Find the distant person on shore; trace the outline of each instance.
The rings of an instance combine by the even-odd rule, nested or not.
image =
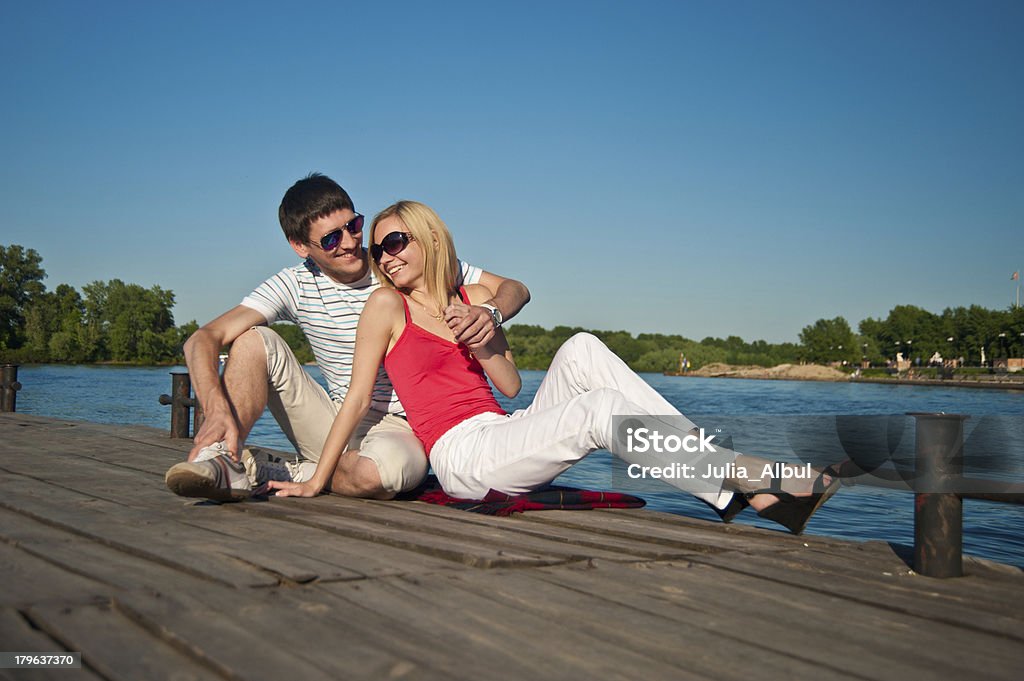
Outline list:
[[[590,333],[575,334],[558,350],[530,407],[508,415],[495,400],[488,379],[506,396],[516,396],[522,383],[502,329],[482,344],[468,348],[444,321],[445,309],[463,314],[491,297],[486,287],[460,282],[460,269],[449,230],[433,210],[421,203],[402,201],[377,214],[370,232],[373,273],[384,285],[370,296],[359,322],[352,382],[328,436],[314,475],[305,482],[269,482],[280,496],[314,496],[339,483],[336,463],[374,403],[375,386],[381,365],[386,369],[445,493],[458,498],[481,499],[491,490],[515,495],[545,487],[564,471],[597,449],[607,449],[639,470],[687,465],[694,474],[665,480],[709,503],[726,522],[748,506],[797,533],[841,483],[835,474],[807,470],[806,478],[784,476],[793,469],[716,446],[693,424]],[[635,416],[637,425],[652,424],[693,447],[675,450],[669,458],[623,444],[614,424],[616,416]],[[640,427],[628,427],[629,438],[640,435]]]
[[[185,343],[185,355],[193,386],[206,416],[186,461],[175,465],[165,474],[166,485],[178,495],[223,500],[244,498],[269,479],[302,481],[313,474],[331,425],[350,387],[357,326],[365,303],[379,286],[378,276],[371,271],[363,241],[364,216],[356,212],[349,194],[329,177],[315,173],[295,183],[283,196],[278,218],[289,244],[302,261],[265,281],[240,304],[197,330]],[[330,490],[339,494],[382,499],[416,487],[427,474],[427,461],[422,445],[414,435],[384,370],[374,371],[367,409],[346,440],[347,452],[331,461],[338,466]],[[474,350],[491,341],[502,322],[514,316],[530,299],[525,285],[460,262],[456,264],[458,280],[481,291],[474,306],[459,305],[440,310],[438,320],[454,340]],[[258,450],[243,449],[248,433],[267,406],[300,456],[295,462],[285,462]],[[309,342],[329,389],[325,390],[305,372],[284,340],[267,326],[277,320],[298,323]],[[220,350],[229,343],[232,347],[222,376],[218,372]]]

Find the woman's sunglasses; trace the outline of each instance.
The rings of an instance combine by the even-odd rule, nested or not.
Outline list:
[[[330,252],[335,250],[341,242],[344,230],[347,230],[353,237],[357,237],[361,235],[364,223],[364,215],[356,213],[354,218],[347,222],[340,228],[332,231],[323,236],[319,241],[320,247],[325,251]]]
[[[373,244],[370,248],[370,252],[375,262],[379,263],[381,256],[385,253],[394,256],[402,252],[414,238],[411,233],[395,231],[388,234],[383,238],[380,244]]]

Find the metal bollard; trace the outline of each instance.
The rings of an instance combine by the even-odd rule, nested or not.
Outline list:
[[[171,372],[172,380],[172,395],[160,395],[159,400],[160,404],[171,406],[171,421],[170,438],[190,438],[190,408],[196,405],[197,401],[191,397],[191,383],[189,374],[185,372]],[[197,413],[197,418],[201,423],[201,418]]]
[[[962,499],[958,494],[963,467],[963,423],[969,417],[960,415],[912,413],[916,421],[915,534],[914,557],[914,570],[919,574],[931,577],[945,578],[962,576]]]
[[[0,382],[0,412],[16,412],[16,393],[22,388],[22,384],[17,380],[18,369],[19,365],[9,364],[2,365],[2,382]]]

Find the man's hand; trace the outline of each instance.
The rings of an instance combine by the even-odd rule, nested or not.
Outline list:
[[[494,321],[488,309],[474,305],[467,305],[461,302],[454,302],[447,307],[444,313],[446,322],[454,334],[457,342],[465,344],[470,350],[476,350],[482,347],[494,337],[495,333]]]
[[[229,409],[216,409],[208,412],[202,424],[194,439],[194,446],[188,456],[188,461],[192,461],[203,448],[219,442],[224,442],[233,460],[240,461],[241,444],[239,440],[239,430],[237,421]]]

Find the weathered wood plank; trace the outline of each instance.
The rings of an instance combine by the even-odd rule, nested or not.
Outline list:
[[[36,624],[60,640],[69,648],[82,653],[83,662],[103,677],[112,681],[135,681],[139,679],[186,681],[211,681],[224,679],[221,674],[197,662],[120,614],[112,603],[74,607],[46,605],[30,608],[28,615]]]
[[[432,652],[443,651],[445,669],[462,678],[478,678],[496,673],[504,678],[590,678],[631,680],[641,678],[663,678],[686,679],[710,678],[688,672],[684,667],[655,660],[629,648],[613,648],[573,627],[574,617],[585,618],[588,613],[574,609],[555,618],[540,617],[516,607],[506,607],[458,588],[458,572],[421,578],[389,578],[358,585],[332,584],[319,587],[346,603],[355,603],[393,617],[393,627],[403,633],[397,638],[432,636]],[[473,572],[489,576],[487,581],[499,586],[501,580],[489,577],[506,571]]]
[[[1024,652],[1019,645],[960,626],[934,623],[927,615],[890,610],[882,604],[865,603],[829,591],[832,581],[823,575],[804,574],[800,583],[786,584],[755,573],[739,576],[693,562],[684,570],[667,563],[627,566],[603,562],[589,572],[578,568],[531,571],[532,578],[564,586],[575,592],[570,601],[592,595],[609,601],[619,608],[638,609],[677,621],[684,627],[698,626],[725,637],[726,647],[732,652],[738,642],[784,652],[790,658],[820,664],[830,669],[835,665],[862,675],[897,679],[915,671],[929,678],[969,678],[976,663],[971,660],[982,651],[996,678],[1014,678],[1016,672],[1014,663]],[[550,594],[539,603],[557,603],[557,598]],[[472,582],[476,577],[468,572],[463,579]],[[723,644],[705,643],[720,650]],[[842,575],[830,575],[840,581]]]
[[[560,543],[585,553],[590,557],[617,560],[653,559],[658,560],[678,559],[694,553],[716,552],[722,548],[697,543],[673,544],[646,541],[646,537],[619,535],[579,528],[567,528],[548,523],[540,524],[530,522],[521,514],[505,517],[496,517],[418,502],[373,501],[367,503],[370,508],[365,512],[369,515],[416,527],[459,527],[461,532],[474,526],[501,533],[505,536],[516,535]],[[573,511],[578,514],[586,514],[586,511]]]
[[[71,652],[53,639],[31,625],[22,613],[10,608],[0,607],[0,647],[6,652],[61,653]],[[86,667],[76,669],[69,668],[11,669],[0,669],[0,679],[14,681],[46,681],[63,679],[71,681],[99,681],[99,677]]]
[[[321,497],[314,500],[275,499],[270,503],[249,503],[245,510],[255,515],[287,521],[353,538],[366,540],[404,550],[418,552],[470,567],[487,568],[507,566],[523,567],[555,564],[585,559],[585,555],[562,550],[522,551],[514,542],[500,541],[484,543],[444,536],[405,527],[393,527],[386,524],[346,517],[336,502],[344,500],[328,497]]]
[[[889,612],[908,614],[943,623],[955,624],[991,634],[1001,640],[1024,641],[1024,631],[1020,626],[1024,592],[1020,585],[1003,590],[1004,599],[1001,605],[991,602],[978,608],[984,601],[973,598],[970,578],[963,578],[951,584],[910,574],[909,570],[865,574],[858,569],[859,561],[852,557],[846,559],[819,554],[814,560],[809,560],[816,552],[811,551],[803,555],[784,554],[778,559],[767,560],[764,556],[749,553],[740,559],[736,556],[708,556],[697,559],[700,563],[726,569],[738,575],[749,575],[770,581],[778,586],[792,585],[883,609]],[[828,569],[821,569],[822,562],[830,565]]]
[[[220,535],[201,536],[198,529],[187,528],[171,522],[160,515],[129,508],[23,477],[10,475],[0,478],[0,508],[5,508],[130,554],[173,567],[183,572],[229,585],[224,575],[230,575],[233,581],[251,586],[273,586],[280,579],[268,570],[253,567],[245,560],[235,556],[255,555],[252,544]],[[300,565],[282,564],[277,566],[285,574],[293,573],[300,578],[309,571]]]
[[[71,603],[87,603],[103,597],[109,592],[109,586],[85,575],[72,572],[6,542],[0,542],[0,570],[6,587],[0,590],[0,607],[23,609],[33,604],[50,602]]]
[[[401,528],[417,534],[429,533],[439,537],[470,541],[484,545],[500,545],[520,552],[559,555],[568,560],[599,558],[613,560],[635,560],[639,558],[666,558],[683,556],[693,551],[653,546],[634,541],[594,536],[589,537],[584,533],[537,532],[535,527],[523,523],[517,518],[497,518],[423,503],[405,502],[378,502],[332,497],[321,502],[329,510],[348,518],[373,523],[382,523],[393,529]],[[424,522],[424,513],[443,522]],[[422,513],[408,512],[412,505]]]
[[[331,570],[322,570],[316,577],[317,581],[357,578],[371,578],[409,573],[419,574],[441,570],[460,569],[461,565],[416,551],[407,551],[364,539],[357,539],[309,527],[252,514],[245,510],[249,504],[224,505],[216,514],[196,514],[185,519],[185,524],[220,532],[239,539],[257,543],[261,551],[278,551],[283,545],[296,555],[331,566]]]
[[[806,542],[835,541],[817,537],[797,537],[739,524],[729,524],[644,510],[598,509],[590,513],[554,510],[524,515],[524,520],[543,526],[557,526],[573,531],[587,531],[615,537],[628,537],[653,543],[682,548],[691,547],[694,551],[712,553],[724,550],[751,550],[762,552],[787,551]]]
[[[117,600],[118,609],[143,627],[160,633],[165,639],[209,665],[242,678],[353,679],[440,678],[424,673],[415,660],[394,651],[390,637],[368,635],[360,620],[334,616],[318,587],[303,587],[296,589],[258,589],[239,594],[211,585],[192,592],[181,592],[157,600],[138,592],[132,592]]]

